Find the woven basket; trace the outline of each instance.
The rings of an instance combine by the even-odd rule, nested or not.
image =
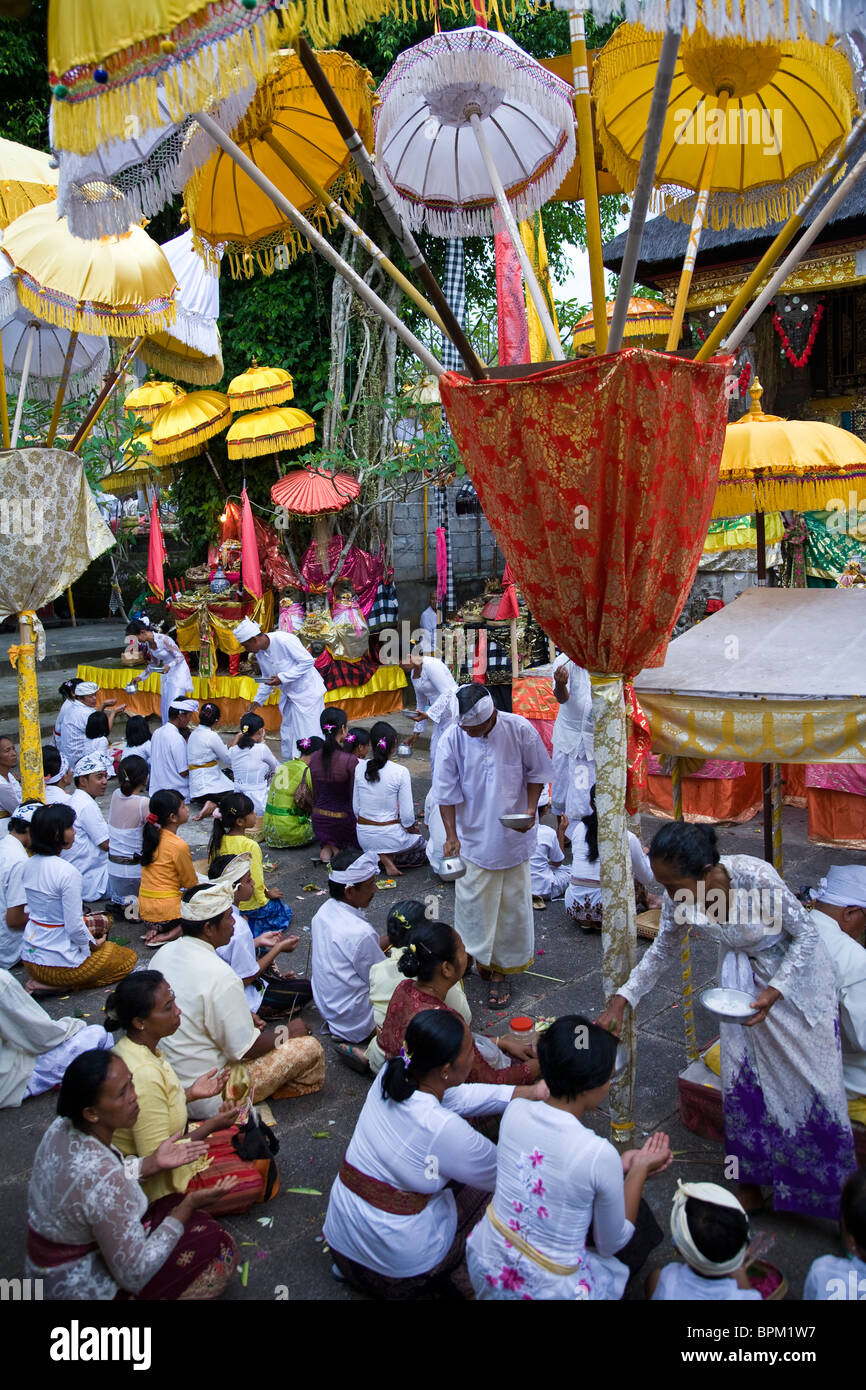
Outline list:
[[[660,927],[661,908],[654,908],[636,915],[636,926],[638,936],[652,941],[657,937]]]

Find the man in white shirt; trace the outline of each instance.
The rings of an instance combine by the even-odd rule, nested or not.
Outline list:
[[[87,1025],[83,1019],[68,1017],[53,1020],[6,969],[0,969],[0,1107],[18,1107],[24,1099],[46,1092],[59,1085],[68,1066],[82,1052],[97,1049],[110,1049],[113,1045],[113,1036],[100,1025]]]
[[[837,984],[842,1046],[843,1073],[851,1117],[866,1124],[866,950],[862,945],[866,924],[866,867],[857,865],[831,867],[819,886],[811,913],[811,917],[831,959]]]
[[[108,891],[108,857],[109,831],[107,823],[97,803],[97,799],[106,793],[107,777],[103,756],[97,752],[85,756],[74,766],[75,790],[69,798],[69,805],[75,814],[75,838],[72,845],[62,851],[61,857],[78,869],[82,878],[82,896],[85,903],[92,904],[105,898]]]
[[[30,822],[34,813],[43,803],[31,802],[18,806],[9,821],[8,833],[0,842],[0,967],[8,971],[20,960],[23,941],[23,930],[27,923],[26,898],[22,884],[22,871],[27,862],[30,843]]]
[[[277,1029],[265,1027],[251,1012],[245,996],[243,981],[215,952],[230,941],[234,930],[232,888],[217,883],[188,890],[181,905],[183,936],[155,951],[151,968],[162,973],[173,990],[182,1017],[178,1030],[159,1044],[185,1088],[209,1069],[231,1067],[229,1086],[236,1099],[250,1086],[261,1101],[291,1083],[297,1095],[321,1089],[324,1078],[324,1056],[320,1043],[307,1036],[307,1026],[295,1019]],[[193,1102],[188,1108],[193,1118],[204,1118],[217,1112],[222,1096]]]
[[[435,591],[430,591],[428,605],[421,614],[419,622],[422,633],[420,640],[420,647],[423,652],[431,654],[435,653],[437,644],[437,635],[439,620],[437,608],[437,595]]]
[[[590,789],[595,785],[594,746],[594,730],[590,679],[588,673],[562,654],[554,664],[553,689],[559,708],[553,731],[553,765],[552,808],[557,817],[566,816],[571,824],[590,812]]]
[[[431,776],[435,763],[436,752],[443,733],[457,718],[456,696],[457,684],[446,664],[437,657],[423,653],[420,647],[414,650],[404,668],[410,676],[417,705],[414,717],[416,735],[427,721],[430,733],[430,754]]]
[[[256,707],[264,704],[276,686],[280,689],[279,705],[281,716],[281,750],[283,761],[296,757],[296,742],[303,737],[321,736],[321,717],[324,712],[325,685],[315,666],[313,657],[294,633],[275,631],[266,636],[251,619],[245,619],[234,631],[235,638],[249,654],[256,654],[262,678],[254,700]]]
[[[369,975],[373,965],[384,960],[384,949],[389,943],[387,937],[380,938],[366,917],[365,911],[375,894],[379,868],[378,855],[347,850],[337,854],[331,861],[329,879],[329,898],[312,919],[312,987],[315,1004],[335,1039],[336,1049],[345,1062],[357,1070],[367,1072],[366,1052],[358,1044],[366,1043],[374,1032],[375,1022],[369,992]]]
[[[44,783],[45,787],[45,804],[59,804],[68,805],[71,793],[70,789],[73,782],[73,772],[67,760],[54,745],[43,745],[42,750]]]
[[[170,708],[168,721],[154,732],[151,740],[149,789],[151,796],[158,790],[169,789],[179,792],[189,802],[189,775],[187,743],[182,731],[189,726],[192,716],[198,709],[198,702],[190,699],[180,699]]]
[[[551,761],[538,734],[524,717],[497,711],[487,687],[472,683],[457,690],[458,722],[446,730],[439,745],[433,779],[433,798],[439,805],[445,834],[444,857],[462,856],[468,871],[455,882],[455,926],[467,950],[490,980],[489,1007],[501,1010],[511,999],[505,976],[527,970],[533,961],[534,939],[530,860],[536,846],[535,814],[544,785],[551,779]],[[523,833],[501,826],[499,816],[523,812],[531,818],[531,829]]]

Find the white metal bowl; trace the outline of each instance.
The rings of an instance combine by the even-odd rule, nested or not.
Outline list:
[[[505,828],[517,831],[526,831],[532,828],[536,818],[526,813],[510,813],[499,817],[499,821]]]
[[[452,882],[464,876],[466,872],[466,865],[462,858],[458,856],[456,857],[444,858],[440,863],[437,871],[440,878],[446,882]]]
[[[742,1023],[754,1017],[756,1012],[753,1006],[753,1000],[749,992],[731,988],[715,987],[703,991],[700,996],[701,1003],[710,1013],[729,1022]]]
[[[409,758],[412,754],[412,748],[407,744],[402,743],[398,745],[397,752],[398,756],[405,758]]]

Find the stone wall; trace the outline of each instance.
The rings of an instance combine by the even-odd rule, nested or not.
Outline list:
[[[427,583],[424,568],[424,495],[422,491],[412,494],[406,502],[394,504],[393,562],[400,607],[400,619],[414,624],[426,604],[428,590],[435,586],[436,564],[436,506],[433,488],[428,493],[427,542]],[[460,483],[455,483],[447,489],[454,575],[458,603],[480,591],[487,578],[495,571],[500,576],[505,565],[485,518],[472,515],[458,516],[455,511],[455,499]],[[477,534],[480,519],[481,537],[481,568],[479,572]]]

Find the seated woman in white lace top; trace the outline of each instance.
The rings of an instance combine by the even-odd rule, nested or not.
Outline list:
[[[201,1209],[214,1204],[237,1179],[223,1179],[209,1189],[164,1197],[149,1206],[138,1180],[187,1163],[206,1154],[207,1144],[166,1139],[150,1157],[124,1159],[111,1143],[114,1129],[134,1125],[139,1110],[129,1068],[113,1053],[99,1050],[82,1053],[66,1070],[58,1099],[58,1117],[45,1133],[35,1156],[28,1195],[26,1275],[42,1280],[43,1296],[50,1300],[112,1300],[121,1292],[139,1300],[207,1299],[219,1296],[235,1270],[236,1252],[231,1236]]]

